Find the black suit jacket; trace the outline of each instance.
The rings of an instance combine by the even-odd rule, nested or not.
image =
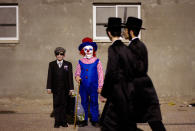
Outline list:
[[[70,62],[63,60],[63,63],[61,68],[63,68],[64,77],[63,80],[65,86],[62,91],[65,91],[67,94],[69,91],[70,90],[74,90],[73,80],[72,65]],[[57,69],[59,69],[58,65],[56,60],[51,62],[50,61],[48,71],[47,86],[46,88],[49,89],[53,90],[52,91],[52,93],[56,93],[58,90],[56,86],[58,85],[56,85],[56,81],[55,77],[57,72]]]
[[[134,56],[135,60],[134,62],[136,65],[135,77],[139,77],[147,75],[148,69],[148,54],[147,49],[144,43],[137,38],[133,40],[129,46],[130,49]]]
[[[133,54],[135,59],[134,58],[135,67],[134,74],[135,72],[135,77],[133,81],[133,83],[135,87],[136,91],[135,89],[135,106],[136,116],[137,122],[144,122],[160,120],[162,119],[160,110],[158,97],[154,87],[153,84],[152,80],[150,78],[147,73],[148,71],[148,54],[147,49],[144,43],[137,38],[133,40],[128,47]]]

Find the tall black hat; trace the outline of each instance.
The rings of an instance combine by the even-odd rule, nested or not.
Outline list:
[[[125,22],[125,27],[129,28],[128,27],[134,28],[141,29],[145,30],[146,29],[142,27],[142,19],[141,19],[134,17],[128,17],[126,24]]]
[[[121,20],[122,22],[121,18],[113,17],[109,17],[108,19],[108,23],[103,26],[106,27],[114,27],[119,28],[120,26],[120,28],[125,26],[122,26],[122,24]]]

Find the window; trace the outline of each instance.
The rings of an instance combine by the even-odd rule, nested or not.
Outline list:
[[[17,43],[19,39],[18,22],[18,5],[16,4],[0,4],[0,43]]]
[[[94,3],[93,6],[93,37],[94,41],[99,42],[109,42],[109,38],[107,36],[104,25],[105,24],[108,22],[108,18],[111,17],[118,17],[122,18],[122,22],[125,23],[127,18],[127,17],[132,16],[139,18],[141,18],[141,8],[140,10],[141,4],[139,3],[130,3],[120,4],[122,3],[116,4],[112,4],[104,3],[102,4],[98,3]]]

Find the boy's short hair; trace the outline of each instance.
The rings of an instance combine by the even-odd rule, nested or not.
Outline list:
[[[136,37],[139,35],[140,31],[140,29],[138,28],[128,28],[128,32],[130,35],[130,31],[131,29]]]
[[[108,30],[110,32],[113,37],[120,37],[121,35],[121,28],[120,27],[116,27],[114,28],[108,27],[106,30],[108,34]]]
[[[65,54],[66,50],[65,49],[61,47],[57,47],[54,51],[54,53],[55,55],[61,52]]]

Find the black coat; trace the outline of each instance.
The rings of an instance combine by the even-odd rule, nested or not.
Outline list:
[[[107,98],[107,102],[105,107],[104,108],[101,118],[101,122],[103,123],[103,127],[107,129],[108,130],[122,130],[122,128],[124,128],[128,129],[128,125],[129,121],[133,120],[133,105],[132,105],[134,90],[135,90],[132,83],[133,75],[133,65],[134,67],[133,59],[132,55],[127,46],[123,44],[120,40],[116,40],[108,49],[108,59],[104,83],[101,94],[102,96]]]
[[[135,72],[135,77],[133,81],[133,83],[135,87],[136,91],[135,89],[136,96],[135,94],[134,106],[136,117],[135,117],[137,122],[142,122],[155,121],[162,120],[159,102],[158,97],[157,95],[151,79],[150,78],[147,74],[148,70],[148,54],[147,49],[144,43],[137,38],[132,41],[128,47],[129,47],[130,51],[134,54],[134,58],[136,58],[134,62],[136,65],[134,74]]]
[[[67,95],[69,92],[69,90],[74,90],[73,80],[72,65],[70,62],[63,60],[63,63],[61,68],[63,68],[63,75],[64,79],[63,77],[64,87],[62,88],[58,88],[56,76],[58,72],[59,67],[58,66],[56,59],[55,61],[50,62],[49,65],[48,73],[47,86],[46,88],[49,89],[51,89],[54,94],[58,92],[58,91],[62,91],[66,93]]]

